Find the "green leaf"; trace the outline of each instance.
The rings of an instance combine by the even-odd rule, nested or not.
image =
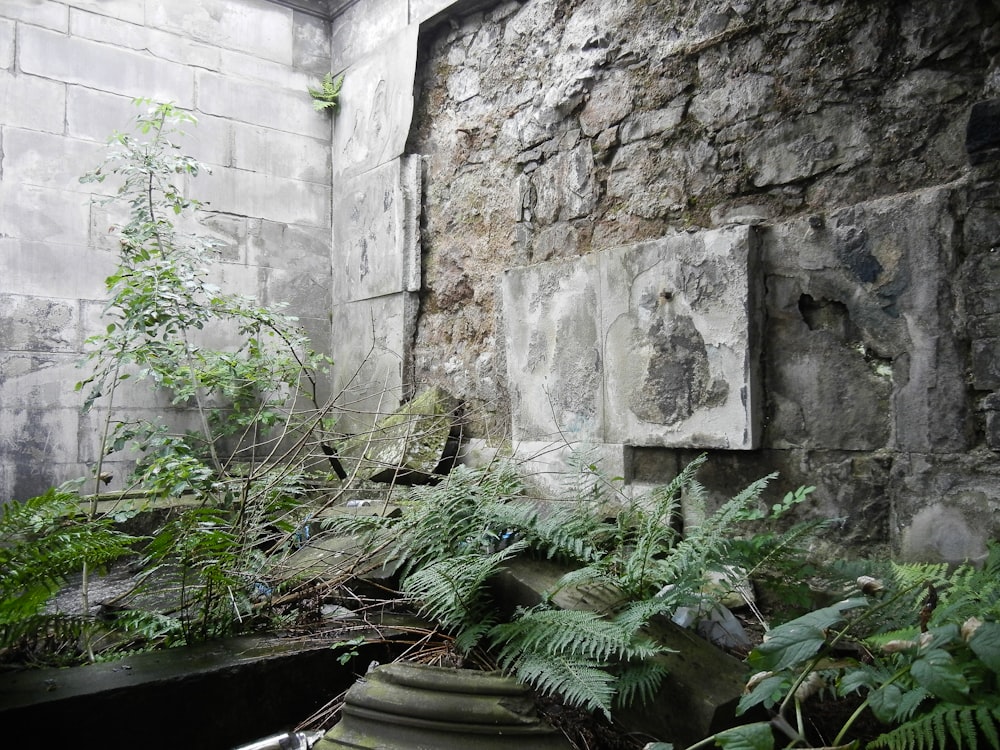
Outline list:
[[[910,673],[914,680],[940,699],[955,703],[964,703],[968,701],[969,686],[959,666],[955,664],[952,655],[942,649],[932,649],[912,663]]]
[[[750,654],[748,660],[756,669],[776,671],[804,663],[814,656],[826,641],[828,629],[840,624],[844,621],[843,611],[867,605],[867,600],[863,598],[852,598],[818,610],[813,611],[771,630],[767,635],[767,639]]]
[[[774,736],[769,722],[758,722],[750,724],[742,725],[721,732],[715,736],[716,743],[725,750],[773,750],[774,744]]]
[[[870,693],[868,697],[869,706],[876,718],[885,723],[893,723],[902,700],[903,692],[896,684],[887,684]]]
[[[1000,674],[1000,623],[992,622],[984,622],[975,632],[969,641],[969,647],[985,666],[994,672]]]

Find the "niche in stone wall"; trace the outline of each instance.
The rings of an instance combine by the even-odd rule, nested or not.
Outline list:
[[[737,226],[691,233],[679,233],[646,242],[506,271],[502,281],[507,365],[512,404],[514,440],[551,440],[560,436],[572,441],[703,449],[753,449],[760,443],[758,367],[759,353],[758,275],[754,271],[757,240],[752,226]]]

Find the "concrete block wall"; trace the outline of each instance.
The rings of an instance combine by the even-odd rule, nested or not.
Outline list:
[[[82,416],[74,384],[88,372],[77,367],[85,338],[96,330],[105,296],[104,280],[115,264],[109,225],[124,216],[120,208],[98,205],[91,185],[79,184],[78,177],[102,161],[105,141],[114,130],[125,130],[137,112],[132,97],[171,101],[197,116],[198,127],[190,128],[184,151],[209,164],[212,173],[191,180],[190,193],[208,204],[189,227],[224,242],[224,260],[216,272],[228,290],[253,295],[265,303],[287,302],[311,334],[317,349],[328,350],[330,329],[331,117],[314,111],[306,89],[330,69],[330,24],[327,18],[266,0],[5,0],[0,5],[0,501],[31,496],[84,473],[95,456],[100,412]],[[123,404],[140,414],[163,414],[168,406],[142,388],[132,388]],[[118,483],[126,467],[114,471]]]

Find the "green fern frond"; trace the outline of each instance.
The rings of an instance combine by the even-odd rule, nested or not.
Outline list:
[[[950,747],[949,738],[958,749],[966,745],[975,750],[980,737],[985,738],[994,750],[1000,750],[997,727],[1000,723],[1000,701],[989,705],[971,706],[957,706],[953,704],[941,704],[922,716],[906,722],[871,741],[868,746],[873,750],[946,750]]]
[[[320,88],[307,87],[308,92],[313,99],[313,103],[315,111],[322,111],[329,108],[336,112],[339,107],[339,97],[344,78],[344,73],[334,77],[331,71],[323,76]]]
[[[648,703],[653,700],[660,685],[668,670],[663,663],[653,660],[628,663],[619,675],[616,685],[615,705],[619,707],[627,706],[636,702],[641,703]]]
[[[522,552],[526,547],[526,543],[520,542],[490,555],[471,554],[438,560],[420,569],[408,577],[403,584],[403,591],[421,602],[420,609],[422,613],[440,621],[446,628],[455,629],[475,625],[481,618],[481,610],[486,593],[484,585],[505,560]]]
[[[596,664],[571,658],[565,655],[542,652],[521,654],[513,664],[513,674],[521,681],[530,685],[542,694],[560,696],[567,704],[591,711],[599,711],[609,718],[615,693],[616,678]]]

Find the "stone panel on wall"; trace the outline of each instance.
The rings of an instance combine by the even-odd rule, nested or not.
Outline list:
[[[346,72],[340,95],[340,110],[334,123],[332,154],[335,182],[347,176],[354,176],[394,159],[404,152],[413,110],[413,91],[418,27],[408,27],[398,33],[376,52],[351,66]]]
[[[514,439],[540,440],[562,435],[568,440],[668,447],[750,449],[760,444],[758,280],[755,271],[756,237],[751,227],[739,226],[696,233],[680,233],[643,243],[507,271],[502,281],[507,365],[511,392]]]
[[[341,301],[355,301],[404,291],[417,292],[420,287],[419,219],[420,201],[420,158],[411,156],[396,159],[357,176],[346,179],[338,187],[339,197],[334,206],[334,244],[336,248],[334,267],[334,282]]]

